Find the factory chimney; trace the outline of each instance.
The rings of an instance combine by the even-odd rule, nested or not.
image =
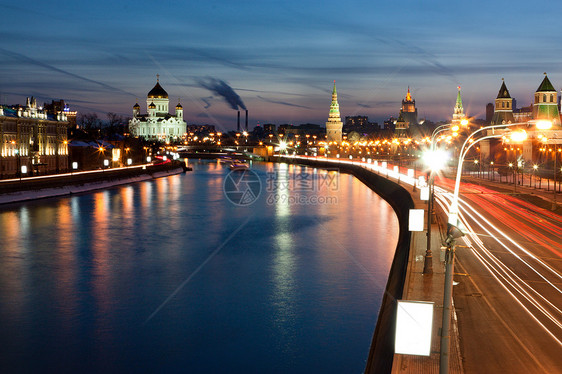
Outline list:
[[[237,116],[237,132],[240,132],[240,112],[238,109]]]

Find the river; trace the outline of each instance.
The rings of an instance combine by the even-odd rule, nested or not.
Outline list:
[[[390,205],[351,175],[286,164],[254,163],[251,171],[233,172],[216,161],[190,161],[192,172],[85,194],[0,207],[0,372],[136,372],[245,373],[358,373],[363,371],[398,237],[398,220]]]

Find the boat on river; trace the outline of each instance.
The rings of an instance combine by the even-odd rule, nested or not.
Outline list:
[[[234,162],[229,165],[229,168],[233,171],[240,171],[244,170],[249,169],[249,165],[246,163],[242,162],[238,160],[234,160]]]

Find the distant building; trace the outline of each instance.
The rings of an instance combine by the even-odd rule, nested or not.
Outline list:
[[[493,116],[491,122],[492,125],[496,125],[506,123],[515,123],[515,119],[513,113],[513,104],[512,99],[506,86],[505,82],[502,77],[502,84],[498,93],[497,97],[495,101],[495,107]]]
[[[557,93],[547,76],[544,72],[545,77],[536,91],[534,96],[533,113],[533,119],[538,120],[550,120],[555,125],[560,126],[560,117],[558,107]]]
[[[263,127],[265,133],[272,133],[272,134],[276,133],[276,125],[274,124],[264,124]]]
[[[372,133],[378,131],[379,129],[378,123],[373,123],[369,122],[368,116],[345,116],[345,123],[343,126],[343,132],[347,133],[355,131],[363,135]]]
[[[346,116],[345,119],[345,125],[348,126],[356,126],[360,127],[361,126],[365,126],[365,127],[369,125],[368,118],[368,116]]]
[[[331,142],[342,143],[342,131],[343,123],[341,120],[338,101],[337,100],[336,84],[334,80],[334,85],[332,95],[332,101],[330,107],[329,117],[326,123],[326,127],[327,141]]]
[[[462,120],[466,118],[464,112],[461,95],[461,88],[462,87],[458,86],[458,90],[456,102],[454,107],[453,116],[451,123],[454,124],[459,125]]]
[[[493,117],[494,113],[494,104],[490,103],[489,102],[486,106],[486,123],[490,123]]]
[[[25,106],[18,105],[14,106],[0,106],[0,177],[23,175],[44,174],[68,170],[68,152],[67,131],[69,124],[65,112],[61,111],[51,113],[37,107],[36,98],[27,98]]]
[[[395,129],[395,123],[397,120],[393,117],[391,115],[391,117],[383,122],[383,130],[388,131],[394,131]]]
[[[167,142],[181,139],[186,131],[186,123],[183,119],[183,108],[179,102],[176,106],[174,115],[169,113],[169,102],[168,93],[160,86],[158,75],[157,82],[153,89],[148,93],[146,102],[147,104],[147,114],[140,114],[141,107],[137,102],[133,107],[133,117],[129,122],[129,129],[132,136],[137,137],[154,140],[162,140]]]
[[[513,114],[515,123],[516,122],[525,122],[529,121],[533,119],[533,105],[528,105],[530,106],[520,108],[518,109],[514,109]]]
[[[402,100],[402,106],[400,111],[399,116],[401,115],[403,120],[406,124],[407,128],[414,125],[418,125],[418,112],[415,106],[415,100],[412,98],[409,87],[408,88],[407,93],[405,99]]]
[[[398,118],[395,123],[395,136],[399,138],[404,138],[408,137],[408,133],[409,123],[404,120],[402,111],[400,111]]]
[[[190,134],[198,135],[199,136],[203,136],[216,133],[216,129],[214,125],[210,125],[204,124],[206,125],[187,125],[186,128],[186,132]]]
[[[64,112],[68,122],[70,128],[76,128],[77,124],[76,120],[77,116],[77,111],[71,111],[69,107],[63,99],[56,101],[52,100],[50,104],[44,103],[43,109],[49,114],[54,115],[60,112]]]

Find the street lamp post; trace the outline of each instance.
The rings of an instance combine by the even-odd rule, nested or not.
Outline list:
[[[431,230],[433,211],[434,185],[434,168],[440,168],[434,163],[437,161],[444,162],[444,154],[439,157],[435,157],[435,138],[438,133],[449,130],[458,131],[458,126],[452,127],[448,124],[437,126],[431,136],[430,150],[432,158],[430,168],[430,172],[428,180],[429,195],[428,200],[427,236],[425,257],[424,262],[423,274],[433,274],[432,263],[431,238]]]

